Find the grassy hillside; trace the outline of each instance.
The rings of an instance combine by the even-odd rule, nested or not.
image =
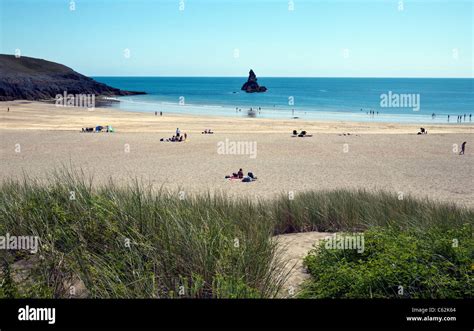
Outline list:
[[[66,92],[70,94],[92,94],[98,96],[128,95],[139,94],[144,94],[141,92],[133,92],[125,91],[100,83],[73,70],[61,64],[40,59],[22,56],[18,58],[12,55],[0,54],[0,101],[18,100],[22,99],[29,100],[45,100],[54,99],[57,94],[62,94]]]

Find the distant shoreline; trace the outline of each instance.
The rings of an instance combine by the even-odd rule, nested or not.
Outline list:
[[[474,126],[474,118],[470,121],[460,123],[456,123],[456,116],[444,113],[438,113],[437,118],[433,120],[430,115],[426,114],[415,115],[391,114],[386,114],[382,113],[371,116],[364,111],[359,112],[318,110],[314,111],[310,109],[295,109],[294,113],[289,109],[274,107],[276,108],[262,107],[258,108],[253,107],[251,112],[249,108],[215,104],[190,104],[180,105],[176,103],[164,101],[150,102],[130,99],[121,97],[117,97],[118,102],[113,102],[108,105],[101,105],[100,108],[112,108],[119,111],[123,111],[143,113],[154,113],[154,111],[162,111],[168,114],[233,118],[253,118],[281,120],[300,120],[330,122],[344,122],[367,123],[421,125],[455,125]],[[450,122],[447,122],[447,115],[450,115]],[[208,109],[217,110],[211,113]],[[143,109],[136,109],[142,105]],[[237,107],[240,111],[235,111]]]
[[[257,118],[194,114],[164,111],[161,117],[159,113],[131,111],[120,109],[116,107],[97,107],[91,110],[86,108],[68,107],[58,107],[50,103],[24,100],[0,102],[0,129],[17,130],[58,130],[77,131],[84,127],[89,126],[110,124],[117,128],[119,132],[166,132],[170,130],[174,130],[176,125],[189,128],[190,132],[200,132],[207,128],[217,130],[221,132],[276,133],[290,133],[294,130],[305,130],[311,133],[364,133],[415,134],[422,125],[432,134],[441,133],[474,133],[474,125],[454,123],[418,123],[362,122],[343,120],[338,121],[330,120],[321,120],[281,118]],[[6,112],[9,107],[11,112]]]

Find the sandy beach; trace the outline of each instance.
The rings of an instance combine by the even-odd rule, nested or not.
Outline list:
[[[234,196],[269,198],[279,194],[309,190],[351,189],[384,190],[474,207],[473,164],[473,124],[453,125],[425,125],[429,135],[416,135],[420,125],[381,123],[323,122],[296,120],[276,120],[253,118],[231,118],[165,114],[161,117],[148,113],[139,113],[99,108],[90,111],[79,108],[61,108],[51,104],[24,101],[0,102],[0,179],[20,177],[25,173],[31,176],[44,178],[54,170],[64,165],[93,175],[97,184],[112,178],[119,183],[127,183],[136,178],[152,185],[191,194],[204,191],[221,192]],[[240,142],[256,144],[255,155],[245,154],[219,153],[219,145]],[[236,171],[242,167],[245,174],[250,170],[259,178],[251,183],[225,180],[224,176]],[[116,129],[116,133],[80,133],[81,127],[93,127],[97,125],[111,125]],[[184,143],[160,142],[160,138],[172,137],[177,127],[188,134],[188,141]],[[453,151],[453,144],[459,145],[467,140],[466,154],[461,156]],[[313,137],[291,138],[292,130],[306,130]],[[216,132],[212,135],[200,134],[206,127]]]

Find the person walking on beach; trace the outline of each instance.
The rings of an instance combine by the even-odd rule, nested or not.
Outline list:
[[[9,112],[9,106],[7,109],[7,112]]]
[[[463,142],[461,146],[461,150],[459,154],[460,155],[464,155],[465,153],[465,148],[466,142],[467,141]]]
[[[163,114],[162,110],[161,112],[160,110],[160,116],[164,115]]]
[[[157,116],[157,111],[155,111],[155,116]]]

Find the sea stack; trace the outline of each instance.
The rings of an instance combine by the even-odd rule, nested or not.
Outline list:
[[[249,76],[247,82],[243,84],[241,90],[247,91],[245,92],[249,93],[258,92],[263,92],[267,91],[267,88],[263,86],[259,86],[257,82],[257,78],[253,70],[251,69],[249,73]]]

